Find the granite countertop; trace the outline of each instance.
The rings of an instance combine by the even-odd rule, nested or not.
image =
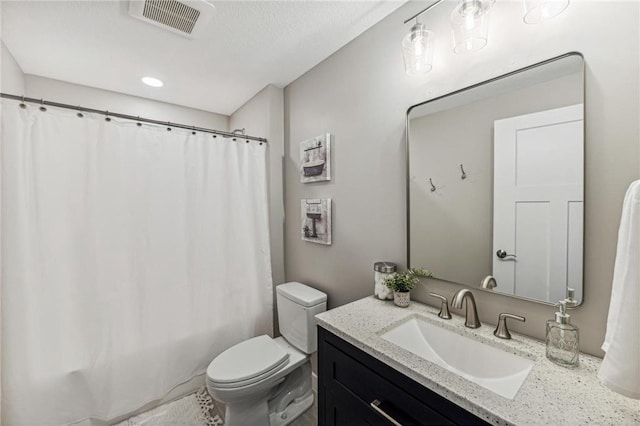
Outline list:
[[[438,309],[413,301],[408,308],[399,308],[390,301],[382,301],[371,296],[315,316],[317,324],[379,360],[490,423],[498,425],[640,425],[640,402],[620,395],[599,384],[597,374],[602,359],[581,353],[579,367],[572,369],[561,367],[546,359],[544,342],[512,332],[512,340],[497,339],[493,334],[494,326],[485,324],[477,329],[465,328],[463,317],[454,315],[452,320],[444,320],[437,317]],[[381,334],[395,325],[417,315],[457,333],[527,357],[535,361],[532,370],[513,400],[502,397],[486,389],[381,338]]]

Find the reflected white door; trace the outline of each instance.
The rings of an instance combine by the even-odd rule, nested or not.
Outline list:
[[[493,234],[493,272],[498,284],[497,291],[513,294],[523,297],[555,302],[566,298],[566,287],[576,287],[576,298],[582,301],[583,239],[583,178],[584,174],[583,123],[583,104],[571,106],[494,121],[494,211]],[[495,253],[502,249],[509,255],[501,259]]]

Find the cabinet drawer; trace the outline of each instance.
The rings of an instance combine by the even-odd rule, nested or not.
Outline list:
[[[320,327],[318,331],[319,377],[319,426],[329,425],[350,424],[387,425],[391,424],[383,415],[370,404],[377,399],[379,403],[378,408],[402,425],[487,425],[484,421],[371,356]]]
[[[325,420],[322,426],[388,426],[388,422],[384,421],[372,411],[371,407],[358,398],[351,392],[339,384],[334,384],[328,387],[326,394],[327,402],[325,409]]]
[[[454,423],[397,386],[393,383],[378,375],[331,344],[326,344],[327,357],[330,359],[329,366],[332,376],[329,388],[332,390],[337,387],[331,382],[337,382],[352,393],[367,405],[376,400],[380,401],[387,413],[403,425],[453,425]]]

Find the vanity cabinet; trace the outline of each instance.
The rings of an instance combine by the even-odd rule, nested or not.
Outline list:
[[[318,401],[318,421],[320,426],[391,425],[483,425],[488,424],[479,418],[369,355],[321,327],[318,327]]]

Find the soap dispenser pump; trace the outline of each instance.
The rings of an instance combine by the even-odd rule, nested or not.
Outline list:
[[[579,328],[570,322],[570,316],[566,311],[567,305],[565,300],[559,302],[559,311],[555,313],[555,319],[548,320],[546,326],[546,355],[548,359],[557,364],[568,367],[576,367],[579,363]]]

